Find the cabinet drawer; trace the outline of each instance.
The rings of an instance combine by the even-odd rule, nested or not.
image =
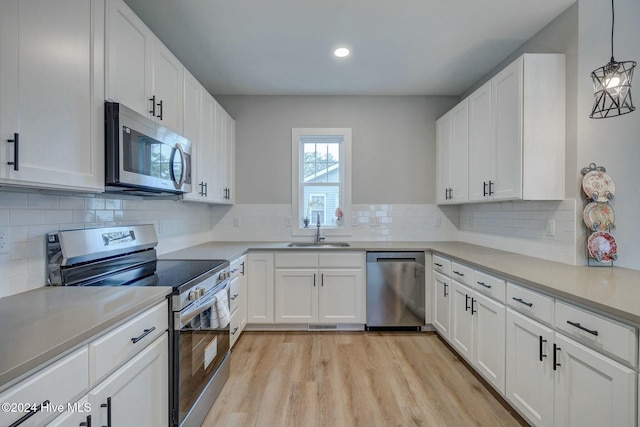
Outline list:
[[[365,260],[365,254],[357,252],[332,252],[328,253],[319,253],[319,268],[364,268]]]
[[[554,311],[554,299],[511,283],[507,283],[506,303],[517,310],[545,323],[549,325],[553,325]]]
[[[241,325],[241,315],[240,310],[237,310],[231,314],[230,325],[230,347],[232,347],[240,335],[241,333],[240,327]]]
[[[275,267],[284,268],[318,268],[318,256],[317,252],[308,252],[310,253],[302,252],[284,252],[275,254]]]
[[[469,286],[473,286],[473,269],[469,267],[459,263],[455,262],[451,262],[451,278],[461,283]]]
[[[505,303],[506,283],[503,279],[498,278],[476,270],[474,273],[473,287],[480,292],[485,294],[501,302]]]
[[[240,294],[240,280],[236,279],[235,280],[231,280],[230,285],[230,295],[229,299],[230,307],[230,312],[233,313],[237,308],[242,297]]]
[[[437,255],[433,255],[433,259],[432,263],[433,267],[433,270],[438,272],[447,276],[451,276],[451,261],[445,258],[441,257]]]
[[[635,328],[570,305],[556,301],[555,306],[555,327],[570,336],[575,337],[579,341],[596,349],[607,352],[618,357],[632,365],[636,366],[637,337]]]
[[[238,258],[236,259],[231,261],[230,264],[230,272],[231,276],[229,277],[233,278],[236,277],[239,273],[240,267],[239,269],[240,263],[240,259]]]
[[[94,341],[89,346],[90,368],[90,382],[93,386],[112,371],[117,368],[140,351],[168,329],[168,306],[166,300]],[[134,343],[134,339],[142,338]]]
[[[4,392],[0,396],[0,403],[33,404],[40,404],[48,400],[51,406],[64,405],[65,410],[68,403],[74,401],[88,391],[89,381],[89,363],[87,346],[65,357],[59,361],[40,371]],[[23,427],[40,426],[60,413],[43,409],[19,426]],[[0,425],[9,426],[26,414],[30,408],[25,411],[23,407],[15,407],[18,412],[0,411]]]

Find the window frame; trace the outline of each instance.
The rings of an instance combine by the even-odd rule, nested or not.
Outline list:
[[[342,195],[342,210],[343,214],[341,226],[322,226],[321,231],[326,236],[351,236],[351,164],[352,128],[292,128],[292,183],[291,230],[292,236],[313,236],[316,232],[315,222],[310,218],[309,228],[304,228],[301,224],[306,212],[300,210],[300,202],[304,195],[304,179],[302,171],[304,167],[303,162],[304,155],[303,144],[300,139],[303,136],[325,136],[338,135],[342,136],[340,165],[341,171],[341,180],[340,184]],[[333,214],[325,212],[325,215]]]

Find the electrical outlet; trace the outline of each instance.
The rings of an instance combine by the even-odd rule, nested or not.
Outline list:
[[[555,236],[556,221],[554,220],[547,220],[546,227],[546,235],[549,236]]]
[[[441,227],[441,217],[438,215],[434,217],[434,227]]]
[[[286,217],[285,220],[285,227],[291,227],[292,225],[291,221],[291,217]]]
[[[233,226],[236,227],[240,227],[241,223],[241,218],[239,217],[234,217],[233,220]]]
[[[378,227],[380,226],[380,222],[378,217],[370,217],[369,220],[369,226],[372,227]]]
[[[358,225],[358,221],[359,221],[357,217],[353,217],[351,221],[352,228],[353,227],[357,227]]]
[[[5,254],[10,252],[11,243],[10,238],[10,228],[8,227],[0,227],[0,254]]]

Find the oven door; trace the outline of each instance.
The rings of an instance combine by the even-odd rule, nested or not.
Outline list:
[[[196,403],[207,405],[208,409],[214,401],[207,403],[198,401],[211,381],[229,351],[230,339],[229,324],[230,320],[229,307],[229,282],[225,281],[201,298],[185,308],[180,313],[175,313],[174,356],[174,381],[173,406],[178,416],[178,425],[181,425]],[[214,296],[223,290],[225,295],[226,312],[221,313],[220,301]]]

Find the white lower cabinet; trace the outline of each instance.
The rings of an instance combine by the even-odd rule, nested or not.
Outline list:
[[[538,426],[553,426],[554,397],[554,373],[552,364],[553,330],[532,319],[520,314],[509,308],[507,312],[506,331],[506,398],[531,424]]]
[[[574,341],[556,332],[555,337],[555,355],[549,355],[554,358],[555,368],[555,393],[554,416],[555,426],[578,427],[586,427],[615,426],[620,427],[636,425],[636,372]]]
[[[433,305],[434,303],[433,312],[433,324],[434,326],[441,336],[448,340],[450,339],[451,293],[450,279],[435,271],[433,273]]]
[[[230,308],[231,312],[230,333],[230,347],[232,348],[244,329],[247,323],[247,277],[246,273],[247,261],[247,256],[244,255],[230,262],[231,273],[230,286]]]
[[[88,395],[74,403],[70,404],[70,406],[65,407],[66,412],[54,419],[51,423],[47,424],[47,427],[87,427],[96,426],[93,424],[93,417],[91,414],[91,406]]]
[[[247,323],[266,324],[273,323],[274,319],[274,255],[271,253],[265,253],[253,252],[248,254],[247,263],[247,270],[248,274],[247,285]]]
[[[364,254],[344,254],[338,257],[334,254],[305,253],[284,253],[276,255],[275,284],[275,323],[365,323],[364,311],[365,285],[363,269],[364,261]]]
[[[504,376],[505,368],[505,309],[504,305],[487,297],[452,279],[452,287],[450,342],[463,357],[468,360],[482,376],[500,392],[504,393],[505,380]]]
[[[168,334],[164,334],[105,380],[88,394],[94,416],[92,421],[93,425],[101,426],[106,425],[115,427],[119,426],[154,427],[165,425],[169,420],[168,401],[169,390],[168,383]]]

